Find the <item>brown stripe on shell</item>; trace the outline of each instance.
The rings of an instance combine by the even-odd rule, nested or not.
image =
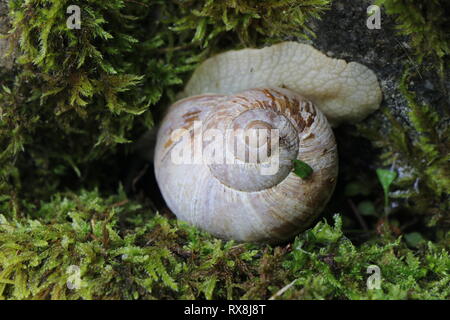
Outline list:
[[[241,94],[237,96],[231,102],[236,103],[247,108],[270,109],[280,114],[290,117],[298,126],[299,132],[303,131],[305,127],[310,127],[313,123],[317,114],[316,109],[312,102],[298,95],[290,97],[280,91],[273,88],[268,89],[264,88],[258,88],[249,90],[263,93],[266,99],[261,100],[244,98]],[[301,113],[302,111],[311,114],[305,119]]]
[[[333,135],[322,114],[312,103],[300,95],[281,88],[249,89],[236,95],[215,99],[210,104],[198,97],[188,98],[188,106],[182,106],[184,110],[176,113],[177,119],[173,119],[172,123],[187,129],[197,120],[205,121],[209,126],[227,130],[237,115],[250,109],[267,109],[271,113],[284,116],[295,127],[296,131],[290,131],[292,137],[298,132],[300,152],[298,156],[314,168],[312,175],[306,180],[298,178],[289,168],[281,183],[264,189],[240,191],[233,183],[227,184],[211,175],[212,170],[200,165],[187,170],[183,167],[178,167],[170,163],[167,156],[171,150],[160,148],[157,156],[159,175],[166,180],[158,180],[158,184],[164,188],[163,196],[174,202],[186,199],[185,203],[172,209],[181,219],[194,223],[204,230],[217,236],[240,241],[275,242],[286,239],[305,228],[316,218],[327,202],[334,188],[337,172],[337,160]],[[288,145],[285,149],[295,149],[288,147],[293,142],[285,141],[289,135],[282,135],[280,145]],[[174,148],[174,141],[160,141],[168,147]],[[251,177],[245,181],[256,181],[258,186],[265,181]],[[194,205],[189,197],[181,197],[182,192],[187,193],[196,200]],[[180,170],[180,174],[167,174],[169,170]],[[265,121],[270,122],[271,116],[266,116]],[[284,168],[289,167],[285,162],[281,162]],[[166,134],[160,136],[164,140],[168,138]],[[193,99],[199,99],[200,105]],[[300,145],[307,138],[307,143]],[[308,126],[312,128],[303,132]],[[228,216],[230,209],[234,211]],[[198,223],[199,216],[203,220]],[[200,106],[206,104],[206,109]],[[236,177],[242,178],[245,174]],[[288,123],[284,121],[276,123]]]
[[[193,116],[197,116],[201,111],[200,110],[197,110],[193,111],[186,113],[181,116],[184,118],[189,118]]]

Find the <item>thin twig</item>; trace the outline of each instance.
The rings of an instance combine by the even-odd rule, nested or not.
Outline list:
[[[127,199],[123,200],[119,202],[115,203],[111,205],[111,208],[119,207],[128,203],[129,201],[130,200]]]
[[[348,202],[353,212],[361,226],[366,233],[369,231],[368,227],[366,223],[359,212],[358,208],[355,205],[351,199],[347,199]]]
[[[411,56],[409,55],[407,50],[408,48],[404,45],[397,39],[396,40],[397,42],[404,51],[407,57],[412,64],[415,68],[418,73],[420,78],[423,79],[422,75],[421,75],[419,66]]]
[[[137,175],[132,181],[132,189],[135,193],[137,189],[137,184],[142,177],[146,174],[149,168],[149,164],[147,162],[144,167],[139,171]]]
[[[270,296],[269,300],[276,300],[274,299],[280,296],[293,286],[297,280],[296,278],[293,282],[292,280],[292,282],[281,289],[271,297]]]

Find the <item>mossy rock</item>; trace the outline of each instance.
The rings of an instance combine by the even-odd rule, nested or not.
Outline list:
[[[448,22],[448,8],[443,1],[440,7],[429,1],[382,1],[382,28],[371,30],[366,27],[368,1],[335,0],[283,1],[276,0],[214,1],[123,0],[29,1],[0,1],[0,32],[7,33],[5,39],[0,39],[0,54],[10,48],[10,59],[0,69],[0,251],[0,299],[231,299],[409,299],[450,299],[449,217],[449,120],[448,33],[442,33]],[[166,209],[151,178],[151,165],[135,153],[135,142],[158,123],[162,114],[198,64],[213,53],[250,46],[260,47],[283,40],[306,41],[331,56],[368,65],[378,76],[385,97],[381,109],[356,126],[343,126],[336,130],[340,156],[340,174],[336,192],[324,213],[311,228],[290,242],[274,247],[221,241],[177,221]],[[67,5],[80,5],[83,26],[78,30],[67,29]],[[381,269],[381,288],[368,290],[368,268],[375,264]],[[377,175],[379,168],[395,173],[395,180],[387,186],[387,198]]]

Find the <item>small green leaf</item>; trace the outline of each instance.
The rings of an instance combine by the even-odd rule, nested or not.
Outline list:
[[[372,201],[363,201],[358,204],[358,209],[361,214],[361,215],[368,216],[376,216],[376,212],[375,207]]]
[[[418,247],[421,243],[425,242],[425,240],[421,234],[417,232],[413,232],[405,235],[404,237],[407,243],[412,247]]]
[[[388,197],[389,189],[391,185],[396,178],[398,174],[394,171],[392,171],[384,169],[377,169],[376,172],[379,180],[382,186],[384,191],[385,205],[385,211],[387,215],[388,209]]]
[[[345,195],[349,197],[353,197],[359,195],[369,195],[371,192],[370,187],[366,184],[364,184],[358,181],[353,181],[348,183],[345,187],[344,191]]]
[[[314,240],[319,243],[333,243],[339,240],[343,235],[341,229],[342,225],[342,221],[341,217],[336,213],[333,217],[335,223],[334,227],[323,221],[318,223],[314,228],[310,230],[310,234],[312,235]]]
[[[348,183],[345,187],[345,195],[349,197],[352,197],[360,194],[360,188],[361,186],[356,182],[351,182],[353,183]]]
[[[376,172],[379,180],[382,186],[385,193],[387,194],[389,190],[390,186],[396,178],[397,177],[397,173],[394,171],[392,171],[384,169],[377,169]]]
[[[305,179],[309,177],[312,174],[313,170],[309,165],[302,161],[295,159],[297,160],[293,160],[294,168],[294,172],[295,174],[303,179]]]
[[[2,85],[3,90],[7,93],[10,94],[11,94],[11,92],[10,88],[9,88],[4,85]]]
[[[206,32],[207,23],[207,19],[202,19],[198,25],[197,24],[196,32],[192,41],[193,42],[201,41],[204,37]]]
[[[34,241],[34,246],[39,247],[46,247],[48,246],[48,242],[44,240],[38,240]]]
[[[201,290],[204,294],[206,299],[210,301],[213,297],[214,290],[216,286],[217,281],[216,277],[212,276],[212,277],[203,282]]]

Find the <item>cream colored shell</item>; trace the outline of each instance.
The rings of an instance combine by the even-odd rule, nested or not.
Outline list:
[[[334,189],[337,173],[337,154],[335,140],[330,126],[325,117],[313,104],[296,93],[280,88],[250,89],[235,95],[204,95],[191,97],[180,101],[171,106],[158,133],[155,155],[155,173],[161,192],[169,207],[179,218],[220,238],[251,242],[264,242],[275,243],[289,238],[306,228],[321,211],[329,199]],[[214,128],[221,130],[235,127],[239,121],[245,127],[254,120],[260,123],[262,118],[266,124],[267,119],[275,119],[270,126],[276,123],[280,132],[280,169],[273,175],[259,175],[250,165],[242,164],[217,166],[204,164],[175,164],[171,159],[171,152],[184,143],[182,139],[174,142],[170,133],[179,128],[186,128],[192,135],[195,121],[202,121],[203,129]],[[303,180],[292,172],[292,159],[299,159],[309,164],[314,170],[312,175],[307,179]],[[254,114],[258,115],[257,119],[251,118]]]
[[[309,45],[290,42],[283,43],[261,49],[248,49],[227,52],[210,58],[199,66],[179,97],[181,100],[170,107],[158,132],[154,161],[156,177],[163,196],[170,209],[181,219],[220,238],[242,241],[275,243],[288,239],[309,226],[326,205],[334,190],[338,170],[336,145],[331,127],[343,122],[359,121],[378,108],[381,101],[381,91],[375,74],[362,64],[329,58]],[[262,164],[241,162],[239,156],[235,155],[237,164],[230,165],[200,164],[176,164],[171,159],[172,152],[185,144],[194,149],[189,140],[173,140],[172,133],[180,127],[188,131],[187,136],[193,136],[198,120],[202,123],[202,129],[216,129],[223,132],[228,129],[256,127],[280,129],[279,149],[280,167],[276,173],[270,176],[258,174]],[[314,169],[309,179],[302,179],[293,173],[293,159],[303,160]],[[246,147],[249,154],[256,151],[250,145]],[[200,149],[207,148],[209,142],[203,142]],[[269,159],[274,156],[269,151]]]
[[[246,49],[235,51],[229,51],[215,56],[207,60],[196,69],[180,98],[207,93],[224,94],[233,94],[249,88],[264,87],[280,87],[289,89],[300,94],[314,103],[327,117],[333,126],[343,122],[353,122],[361,120],[378,108],[382,98],[381,91],[375,74],[365,66],[355,62],[348,63],[343,60],[330,58],[309,45],[292,42],[284,42],[260,49]]]

